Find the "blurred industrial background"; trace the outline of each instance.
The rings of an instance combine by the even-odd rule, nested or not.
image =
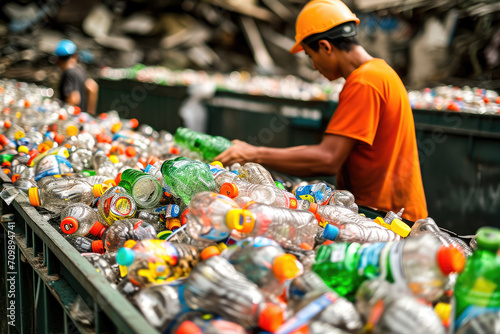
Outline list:
[[[70,0],[41,0],[37,1],[3,0],[0,9],[0,76],[53,86],[58,82],[59,72],[56,67],[53,52],[59,39],[66,38],[73,40],[80,50],[80,58],[91,75],[97,76],[100,67],[130,67],[137,63],[165,66],[172,69],[192,68],[215,72],[242,70],[260,74],[294,74],[306,80],[315,80],[319,76],[311,67],[309,59],[304,55],[291,55],[288,51],[293,44],[295,19],[306,0],[129,0],[84,1]],[[345,0],[346,4],[360,17],[359,34],[361,44],[373,55],[384,59],[395,68],[409,89],[442,84],[478,86],[490,89],[500,89],[500,2],[492,0]]]

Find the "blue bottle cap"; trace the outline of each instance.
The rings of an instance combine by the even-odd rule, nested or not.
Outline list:
[[[128,266],[132,264],[133,262],[135,257],[134,252],[132,249],[124,247],[123,247],[118,250],[116,257],[116,260],[119,265]]]
[[[179,205],[175,204],[173,204],[171,210],[170,214],[172,218],[173,216],[174,218],[179,216],[180,210],[180,209]]]
[[[339,228],[333,225],[329,224],[327,224],[324,229],[323,234],[323,238],[333,241],[335,240],[339,233]]]
[[[146,171],[146,173],[150,171],[148,170],[150,170],[152,165],[150,165],[148,164],[144,170],[145,173]]]

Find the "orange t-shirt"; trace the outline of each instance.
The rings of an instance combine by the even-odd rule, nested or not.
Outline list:
[[[372,59],[353,71],[347,78],[343,89],[340,94],[338,107],[333,114],[325,133],[339,135],[356,139],[356,143],[337,176],[338,189],[348,189],[354,194],[357,203],[387,211],[398,211],[404,207],[405,211],[403,217],[413,221],[427,217],[427,209],[421,176],[413,117],[407,91],[397,73],[383,59]]]

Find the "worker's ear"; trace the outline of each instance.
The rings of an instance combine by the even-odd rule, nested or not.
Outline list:
[[[319,48],[325,50],[328,55],[331,54],[332,50],[332,47],[329,41],[325,40],[321,40],[317,43],[319,44]]]

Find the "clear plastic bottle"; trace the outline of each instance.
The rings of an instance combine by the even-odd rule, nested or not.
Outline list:
[[[440,240],[442,244],[446,246],[451,245],[455,246],[461,250],[465,257],[471,256],[472,250],[466,243],[461,240],[457,238],[452,237],[448,234],[440,230],[438,226],[432,218],[428,217],[429,218],[417,220],[412,227],[410,232],[410,236],[421,236],[427,234],[432,235],[436,237]]]
[[[136,213],[137,207],[133,198],[128,194],[126,190],[119,186],[115,186],[105,191],[100,198],[98,204],[98,209],[100,214],[103,219],[101,222],[109,225],[113,224],[117,220],[132,218]]]
[[[232,233],[233,237],[237,239],[241,239],[249,237],[262,236],[276,241],[284,248],[295,250],[312,250],[315,242],[315,236],[321,228],[313,214],[307,211],[282,208],[278,208],[263,204],[252,202],[243,209],[231,213],[233,217],[232,222],[237,222],[239,226],[237,230]],[[230,227],[237,226],[234,223]]]
[[[118,250],[116,257],[117,262],[120,266],[120,271],[124,274],[128,274],[128,279],[136,286],[143,287],[175,281],[187,277],[201,259],[198,250],[192,246],[184,244],[169,242],[157,239],[146,239],[138,242],[131,248],[123,247]]]
[[[34,181],[28,178],[18,178],[14,183],[15,188],[22,191],[27,194],[28,194],[30,188],[35,187],[37,187],[37,183]]]
[[[119,249],[124,246],[125,242],[129,240],[140,241],[138,240],[153,239],[156,237],[156,232],[152,225],[135,218],[119,220],[110,226],[103,237],[103,245],[107,252],[115,252]]]
[[[133,169],[129,169],[122,172],[121,179],[118,185],[124,188],[135,200],[139,208],[151,208],[157,206],[161,199],[163,194],[162,188],[159,182],[152,176],[147,173]]]
[[[150,324],[163,333],[174,320],[187,309],[181,302],[183,290],[184,292],[183,286],[177,286],[169,284],[157,284],[141,289],[137,294],[133,296],[133,302]]]
[[[176,230],[165,239],[166,241],[180,243],[188,244],[193,246],[201,252],[205,248],[216,245],[216,243],[212,241],[204,240],[198,240],[191,237],[187,232],[187,223]]]
[[[215,188],[215,184],[212,173],[207,165],[201,162],[181,157],[172,160],[168,160],[164,162],[161,168],[164,179],[166,184],[171,187],[178,196],[181,197],[185,204],[189,205],[191,198],[197,193],[205,191],[213,191]]]
[[[240,178],[247,181],[251,183],[271,186],[274,187],[276,186],[274,181],[270,173],[264,167],[259,164],[255,163],[246,163],[238,169],[238,174]]]
[[[83,253],[82,256],[86,259],[95,267],[98,272],[102,275],[112,284],[116,283],[118,277],[117,272],[110,262],[106,258],[103,254],[95,253]]]
[[[91,150],[85,149],[77,149],[75,152],[71,153],[71,154],[68,160],[71,164],[73,168],[76,172],[80,172],[84,170],[91,169],[92,167],[92,154]]]
[[[278,302],[277,298],[283,294],[284,285],[286,281],[295,278],[303,273],[303,266],[294,255],[285,253],[281,247],[275,242],[269,239],[261,237],[249,238],[237,242],[223,251],[221,255],[229,261],[234,267],[238,271],[259,287],[265,296],[269,296],[271,301]]]
[[[64,238],[81,253],[95,253],[104,254],[105,250],[101,240],[95,240],[82,236],[69,235]]]
[[[215,190],[216,192],[220,192],[221,187],[224,183],[231,182],[239,182],[240,180],[237,173],[231,172],[217,165],[210,165],[210,171],[211,171],[214,178],[215,186]]]
[[[308,200],[308,201],[323,205],[323,204],[327,204],[333,192],[331,188],[325,183],[316,183],[297,187],[293,190],[293,194],[298,198],[302,200]]]
[[[336,190],[338,191],[334,191],[328,200],[328,204],[331,205],[335,205],[344,207],[350,210],[357,215],[358,211],[358,206],[355,202],[355,198],[353,194],[350,192],[346,190]]]
[[[249,199],[261,203],[270,205],[275,207],[292,208],[297,208],[297,202],[295,196],[290,193],[273,186],[268,186],[250,183],[245,181],[237,181],[233,182],[225,183],[221,186],[220,193],[232,198],[241,206],[247,203]]]
[[[71,203],[83,203],[89,205],[107,189],[107,186],[100,184],[92,186],[83,180],[68,178],[70,179],[60,178],[61,179],[56,179],[46,184],[42,187],[36,187],[30,188],[28,193],[29,195],[30,203],[34,206],[40,206],[48,210],[58,214]]]
[[[93,236],[99,238],[101,238],[103,234],[106,230],[107,226],[99,222],[99,214],[86,204],[80,203],[73,203],[63,209],[60,215],[61,220],[61,224],[60,226],[63,233],[68,234],[72,234],[76,236]]]
[[[186,225],[186,231],[193,239],[219,242],[229,237],[233,228],[240,228],[239,223],[233,221],[240,218],[234,214],[240,212],[239,206],[231,199],[223,195],[207,192],[202,192],[195,195],[192,199],[189,208],[188,219]]]
[[[338,242],[342,242],[353,243],[351,242],[364,243],[385,242],[398,241],[401,239],[399,235],[388,229],[377,225],[375,226],[370,226],[353,223],[344,223],[338,227],[330,224],[328,224],[323,235],[326,239]]]
[[[98,150],[98,151],[94,153],[92,160],[93,161],[94,171],[95,169],[97,175],[103,175],[110,178],[111,179],[115,179],[118,173],[113,163],[106,154],[102,150]]]
[[[448,277],[451,273],[460,272],[463,268],[465,259],[460,251],[456,248],[451,246],[447,247],[441,244],[435,237],[429,236],[410,238],[394,243],[375,243],[371,244],[347,243],[336,243],[320,246],[317,252],[316,261],[312,268],[324,280],[327,285],[341,295],[351,300],[360,284],[365,280],[381,276],[400,285],[406,286],[418,297],[430,302],[437,300],[443,293],[448,281]]]
[[[425,334],[430,333],[443,334],[447,333],[440,319],[432,307],[424,303],[410,294],[407,290],[398,285],[392,284],[386,281],[377,279],[364,282],[356,293],[356,306],[360,312],[368,322],[368,325],[374,334],[379,333],[412,333]]]
[[[225,259],[219,256],[214,256],[200,263],[193,269],[186,282],[184,296],[188,306],[194,310],[209,310],[219,314],[228,320],[236,322],[245,327],[258,327],[273,332],[283,323],[283,310],[276,305],[265,302],[265,298],[256,285],[241,274]]]
[[[341,297],[328,287],[318,275],[311,271],[306,271],[304,274],[292,280],[287,289],[288,321],[282,326],[286,328],[290,323],[295,326],[299,326],[304,323],[319,322],[344,330],[351,333],[360,331],[363,327],[363,323],[359,314],[352,303]]]

